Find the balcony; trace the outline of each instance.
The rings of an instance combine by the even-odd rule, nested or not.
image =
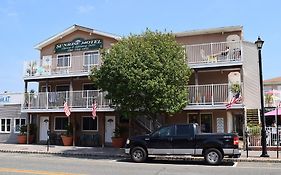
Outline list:
[[[110,111],[114,110],[110,108],[111,101],[107,99],[105,99],[105,95],[108,93],[97,90],[89,90],[85,91],[73,91],[53,92],[49,92],[29,93],[25,94],[25,102],[22,106],[22,112],[63,112],[64,104],[65,100],[66,101],[71,109],[71,111],[81,112],[90,111],[92,110],[93,99],[96,99],[97,106],[97,110],[100,111]]]
[[[196,108],[200,109],[202,108],[206,109],[208,107],[212,108],[216,107],[224,109],[226,108],[226,104],[228,104],[232,98],[234,94],[230,91],[230,88],[228,84],[209,84],[207,85],[190,85],[188,86],[189,92],[188,100],[189,102],[186,108],[187,109],[191,109]],[[233,104],[233,108],[237,107],[239,108],[243,105],[240,103],[236,103],[238,104]]]
[[[98,52],[94,54],[92,54],[75,56],[67,55],[67,54],[62,56],[60,55],[57,57],[53,58],[48,56],[44,57],[40,60],[36,61],[26,61],[24,64],[24,79],[27,80],[31,79],[52,78],[60,77],[83,76],[87,76],[89,73],[92,67],[100,67],[101,63],[101,61],[99,53]]]
[[[242,41],[235,41],[233,42],[228,42],[210,43],[204,44],[188,45],[184,46],[186,51],[187,61],[188,65],[192,68],[211,67],[222,66],[242,64],[242,58],[241,54],[242,48]]]

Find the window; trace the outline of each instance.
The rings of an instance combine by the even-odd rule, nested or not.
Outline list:
[[[83,88],[82,86],[83,90],[83,96],[81,97],[89,97],[98,96],[98,91],[96,91],[97,89],[95,85],[93,84],[83,84]]]
[[[11,119],[2,119],[0,120],[1,122],[1,127],[0,132],[4,132],[9,133],[11,132]]]
[[[185,136],[189,137],[193,135],[192,129],[194,128],[192,126],[194,125],[177,125],[177,136]]]
[[[86,66],[99,65],[99,53],[98,51],[94,51],[92,52],[88,52],[84,53],[84,66]]]
[[[55,124],[54,122],[55,127],[54,130],[58,131],[62,131],[66,130],[66,126],[68,125],[68,117],[55,117]]]
[[[211,133],[212,131],[212,114],[201,114],[201,131],[205,133]]]
[[[58,55],[57,60],[57,67],[70,67],[70,55],[68,54],[66,55]]]
[[[164,127],[160,129],[154,133],[153,134],[154,137],[161,137],[174,136],[175,134],[175,130],[174,126],[170,126],[168,127]]]
[[[69,91],[70,88],[69,85],[60,85],[56,86],[56,91],[58,92],[65,91]]]
[[[82,117],[82,130],[85,131],[97,131],[98,129],[98,118],[97,116],[94,120],[92,117],[83,116],[85,117]]]
[[[26,119],[15,119],[14,128],[14,132],[17,133],[21,130],[20,129],[21,126],[26,124]]]

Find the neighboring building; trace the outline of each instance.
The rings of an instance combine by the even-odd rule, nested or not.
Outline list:
[[[120,37],[80,26],[75,25],[62,32],[38,44],[35,48],[40,51],[40,60],[26,62],[24,71],[25,92],[27,92],[29,82],[39,82],[38,92],[26,96],[26,102],[23,106],[22,112],[26,112],[38,127],[37,142],[46,142],[48,129],[58,137],[61,133],[65,132],[65,126],[70,120],[74,127],[75,144],[83,145],[83,138],[90,138],[98,133],[100,144],[110,144],[113,131],[116,125],[125,120],[115,114],[114,109],[110,107],[110,101],[104,98],[105,92],[100,92],[88,78],[91,67],[101,65],[99,48],[110,49],[111,45],[119,41]],[[160,124],[197,122],[200,126],[203,132],[237,132],[242,135],[243,127],[249,120],[258,122],[258,110],[260,106],[260,97],[258,61],[258,52],[255,43],[243,41],[243,28],[239,26],[212,29],[175,33],[177,41],[185,47],[187,63],[193,70],[189,85],[189,103],[182,112],[172,117],[163,117],[159,120]],[[142,129],[151,130],[151,121],[142,117],[135,120],[132,124],[136,131]],[[240,101],[234,104],[227,110],[226,106],[238,92],[242,97]],[[93,120],[91,116],[93,99],[97,99],[97,117]],[[71,117],[66,117],[64,111],[64,100],[71,107]]]
[[[21,93],[2,93],[4,94],[0,94],[0,142],[3,143],[17,143],[17,136],[19,133],[19,129],[21,125],[25,125],[27,122],[27,115],[23,113],[21,113],[21,104],[23,104],[23,94]]]
[[[264,80],[263,85],[264,85],[264,89],[265,99],[264,97],[265,103],[265,107],[268,108],[273,108],[277,106],[281,100],[281,77],[275,77],[277,78],[267,79],[269,80]]]

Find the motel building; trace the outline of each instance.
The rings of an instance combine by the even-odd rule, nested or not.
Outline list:
[[[26,61],[24,66],[25,99],[21,111],[28,115],[29,122],[37,124],[37,143],[46,143],[47,137],[47,131],[50,131],[51,144],[62,144],[60,135],[65,133],[67,124],[72,123],[74,140],[72,144],[80,146],[110,146],[112,142],[111,138],[116,126],[122,126],[131,127],[131,135],[141,134],[151,132],[151,120],[145,116],[137,116],[130,122],[117,114],[111,106],[110,99],[105,99],[106,92],[101,91],[88,78],[91,68],[95,67],[99,68],[102,64],[101,57],[101,49],[109,51],[113,44],[121,40],[119,36],[78,25],[74,25],[69,28],[43,41],[34,47],[40,52],[40,58],[33,61]],[[242,25],[174,33],[176,37],[176,41],[184,47],[186,52],[186,62],[193,71],[188,87],[189,89],[188,104],[183,110],[174,116],[162,116],[157,119],[158,126],[175,123],[198,123],[201,127],[202,132],[237,132],[242,138],[245,127],[248,122],[254,122],[259,123],[260,96],[258,60],[258,51],[255,44],[244,40]],[[28,93],[29,83],[38,82],[38,88],[35,93]],[[95,98],[97,105],[97,117],[92,118],[92,105]],[[227,105],[237,93],[240,99],[227,108]],[[64,107],[66,101],[71,113],[69,117],[65,116]]]

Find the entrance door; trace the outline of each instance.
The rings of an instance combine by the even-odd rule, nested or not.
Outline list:
[[[40,135],[39,140],[42,141],[47,141],[47,136],[48,138],[47,132],[49,129],[49,117],[40,117]]]
[[[115,116],[105,116],[105,141],[106,143],[110,143],[112,142],[111,138],[113,135],[113,133],[115,129]]]

